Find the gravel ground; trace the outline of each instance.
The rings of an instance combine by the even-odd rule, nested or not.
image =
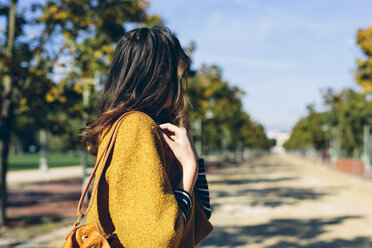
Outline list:
[[[285,248],[324,248],[339,248],[343,247],[364,248],[372,247],[372,183],[367,181],[300,158],[288,155],[272,155],[244,165],[240,167],[222,170],[217,174],[209,175],[213,212],[211,220],[214,225],[214,232],[204,241],[200,247],[210,248],[214,247]]]
[[[238,167],[227,168],[212,173],[207,176],[210,184],[212,208],[213,213],[211,220],[214,225],[214,231],[199,247],[209,248],[214,247],[284,248],[347,248],[372,248],[372,182],[336,171],[323,165],[296,157],[288,155],[270,155],[242,165]],[[0,239],[0,247],[60,247],[67,229],[62,225],[47,233],[30,238],[29,241],[6,246],[6,239]],[[67,188],[71,197],[61,197],[62,202],[67,202],[77,197],[73,191],[74,186],[78,192],[77,184],[72,180]],[[27,205],[18,205],[15,198],[13,211],[19,211]],[[44,195],[48,196],[41,188],[37,189]],[[47,204],[46,200],[41,200],[40,204]],[[57,198],[49,201],[54,204]],[[21,193],[14,191],[16,195]]]

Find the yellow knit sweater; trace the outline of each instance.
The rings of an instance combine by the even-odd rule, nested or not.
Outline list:
[[[105,177],[101,178],[97,194],[87,218],[87,223],[97,222],[100,228],[106,236],[112,233],[116,234],[121,244],[115,245],[115,247],[138,248],[152,247],[156,248],[167,247],[194,247],[212,231],[212,226],[205,215],[201,202],[196,193],[192,194],[193,206],[188,219],[185,224],[180,209],[174,196],[173,191],[177,186],[182,176],[182,168],[171,152],[165,152],[156,124],[151,118],[141,112],[134,112],[126,117],[120,127],[111,157],[111,162],[105,172]],[[104,136],[99,147],[98,154],[106,146],[108,139]]]

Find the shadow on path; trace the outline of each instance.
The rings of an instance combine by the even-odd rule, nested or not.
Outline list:
[[[318,200],[325,196],[326,196],[335,192],[335,188],[322,188],[321,190],[312,188],[276,187],[265,188],[261,189],[250,189],[247,187],[248,189],[237,190],[233,192],[229,191],[219,190],[214,191],[212,197],[212,206],[214,209],[219,207],[224,204],[228,203],[230,197],[240,197],[241,200],[245,199],[248,205],[253,206],[277,207],[285,205],[294,205],[306,200]],[[213,202],[213,199],[219,199],[218,203]],[[220,198],[226,198],[222,202]]]
[[[334,187],[301,187],[301,185],[288,185],[287,182],[301,180],[300,176],[296,173],[291,172],[297,168],[281,161],[275,161],[273,162],[266,162],[247,164],[242,167],[238,170],[231,170],[223,171],[221,175],[226,176],[224,180],[220,178],[209,183],[218,186],[215,190],[211,192],[211,198],[212,208],[215,209],[229,203],[231,198],[237,197],[248,206],[255,207],[255,206],[270,207],[274,208],[286,205],[294,205],[309,200],[314,201],[321,200],[323,197],[337,193],[339,189]],[[243,172],[247,174],[246,178],[235,178],[230,176],[236,176]]]
[[[282,177],[280,178],[265,178],[247,179],[229,179],[218,181],[213,181],[212,183],[217,185],[221,184],[232,185],[251,184],[262,183],[276,183],[285,181],[289,181],[298,179],[298,177]]]
[[[311,243],[307,245],[300,245],[296,243],[283,241],[276,244],[272,246],[266,247],[269,248],[368,248],[372,247],[372,240],[368,237],[357,237],[351,240],[341,239],[337,239],[330,241],[320,241]]]
[[[32,184],[28,184],[21,188],[11,189],[8,194],[8,221],[10,226],[23,225],[38,224],[52,221],[53,222],[57,222],[67,218],[74,217],[78,199],[80,198],[81,190],[81,179],[72,179],[70,180],[65,180],[50,182]]]
[[[364,247],[371,247],[372,243],[371,239],[367,237],[359,237],[352,240],[337,239],[330,241],[315,241],[318,236],[326,232],[327,232],[326,227],[339,224],[350,219],[358,219],[363,217],[361,216],[341,216],[343,217],[331,218],[316,218],[304,220],[296,219],[275,219],[268,223],[248,226],[219,226],[215,227],[212,235],[203,242],[202,242],[201,246],[205,246],[224,247],[222,246],[233,247],[251,244],[259,244],[271,239],[277,239],[281,240],[273,245],[265,246],[268,248],[290,248],[294,247],[299,248],[336,248],[351,247],[355,248]],[[307,245],[301,245],[301,241],[306,241]]]

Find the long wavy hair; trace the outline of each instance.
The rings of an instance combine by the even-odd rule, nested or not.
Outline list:
[[[185,116],[186,106],[185,95],[183,85],[186,79],[190,66],[190,59],[183,50],[178,39],[168,28],[155,26],[148,28],[147,27],[135,29],[127,33],[119,40],[114,53],[113,60],[108,77],[101,95],[99,103],[99,112],[95,119],[88,122],[86,126],[82,128],[83,142],[93,156],[97,155],[100,136],[106,128],[113,124],[123,113],[132,110],[142,111],[152,117],[158,123],[169,122],[179,126],[183,126],[187,128],[187,122]]]

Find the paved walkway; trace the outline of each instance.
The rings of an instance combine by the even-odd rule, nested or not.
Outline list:
[[[21,184],[33,183],[38,182],[45,182],[59,180],[69,178],[69,179],[74,178],[81,178],[83,173],[82,166],[73,166],[69,167],[55,168],[49,169],[46,173],[39,170],[30,170],[10,172],[7,173],[7,182],[9,186],[17,186]]]
[[[240,166],[221,170],[208,176],[211,192],[213,213],[211,220],[214,225],[214,231],[199,247],[209,248],[216,247],[282,248],[372,248],[372,183],[331,169],[327,167],[287,155],[271,155]],[[67,229],[61,226],[60,229],[12,246],[2,246],[0,241],[0,247],[60,247]],[[65,188],[72,190],[75,181],[70,181]]]

